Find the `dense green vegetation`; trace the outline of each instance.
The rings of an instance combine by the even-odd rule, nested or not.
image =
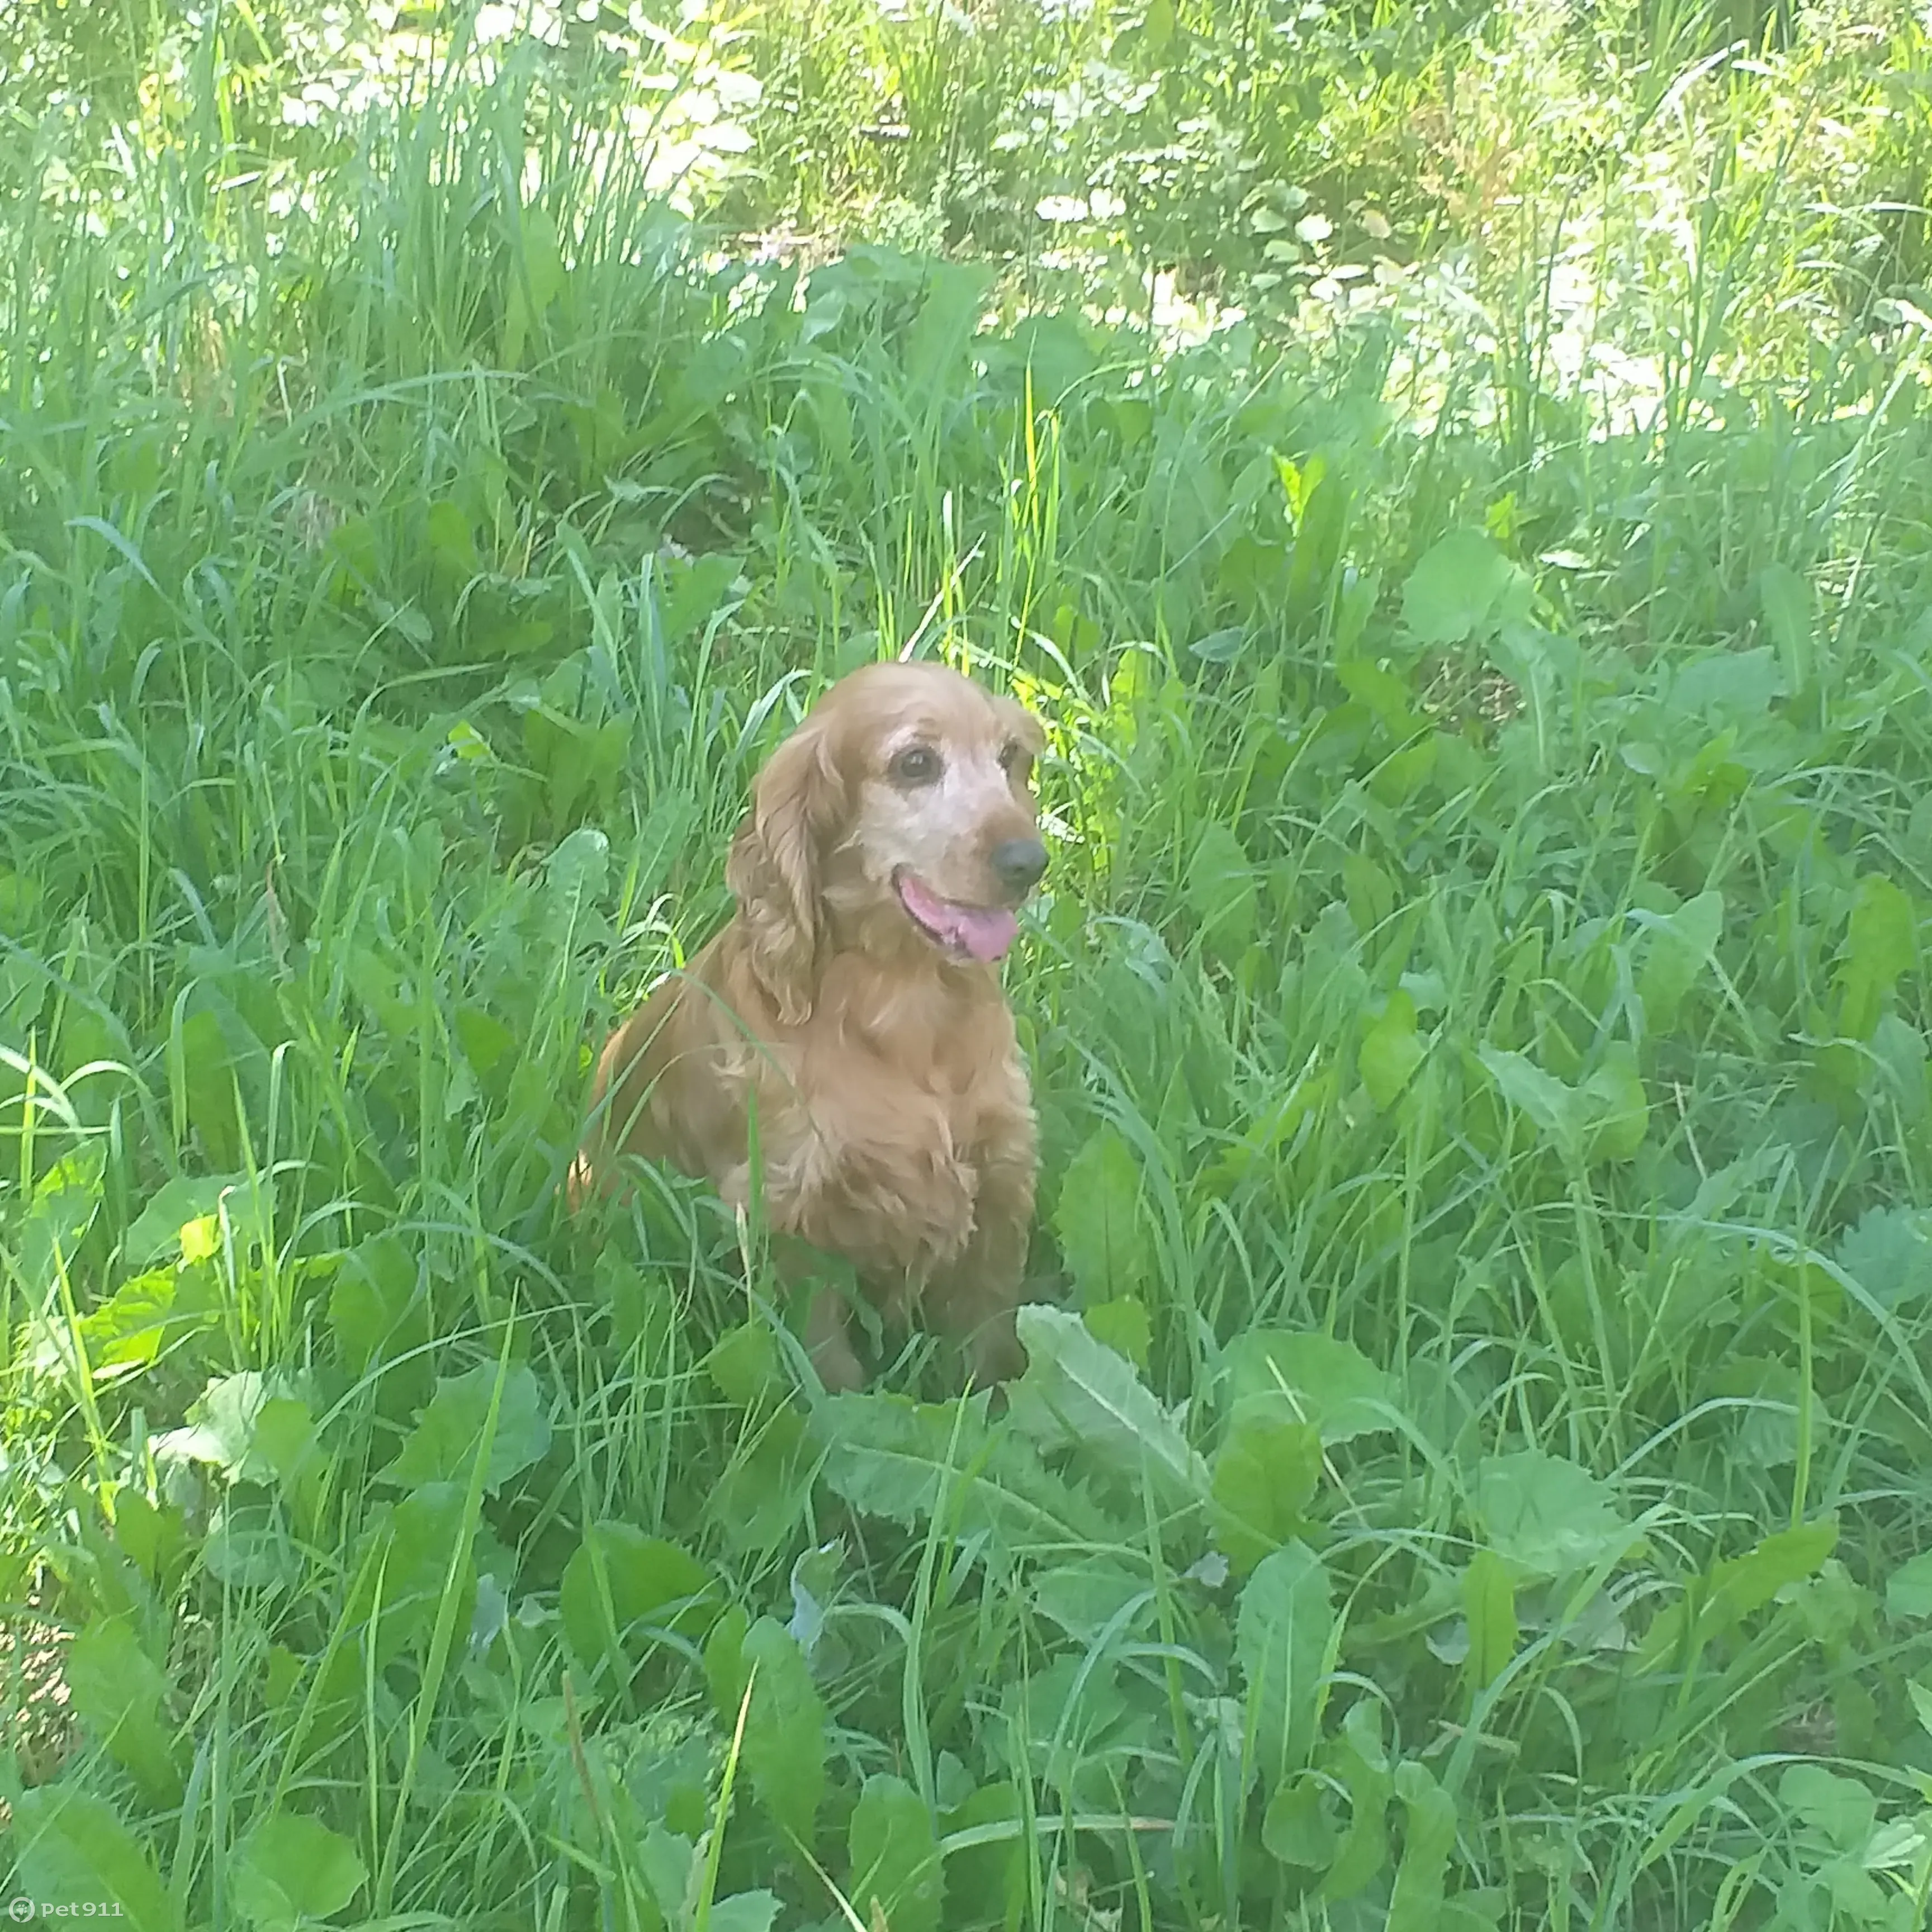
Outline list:
[[[1932,40],[1904,6],[1498,0],[1492,6],[836,0],[567,10],[15,1],[0,21],[0,1680],[11,1894],[118,1912],[135,1927],[1148,1928],[1917,1928],[1932,1889],[1932,1115],[1923,934],[1932,896],[1932,404],[1928,367]],[[1045,1152],[1026,1376],[996,1417],[915,1342],[862,1396],[817,1396],[755,1228],[684,1183],[573,1227],[558,1193],[601,1029],[722,913],[724,846],[758,761],[826,677],[909,642],[1015,685],[1048,719],[1052,874],[1008,976],[1034,1069]]]

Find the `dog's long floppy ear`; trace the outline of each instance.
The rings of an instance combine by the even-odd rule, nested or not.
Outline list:
[[[812,1012],[815,992],[815,964],[821,923],[819,872],[823,855],[844,807],[844,788],[832,756],[830,734],[823,721],[809,718],[773,753],[754,784],[752,806],[737,830],[727,862],[726,878],[749,935],[752,970],[785,1025],[801,1024]]]
[[[1004,724],[1031,758],[1036,758],[1045,752],[1047,741],[1044,727],[1038,717],[1015,699],[1003,694],[994,697],[994,707]]]

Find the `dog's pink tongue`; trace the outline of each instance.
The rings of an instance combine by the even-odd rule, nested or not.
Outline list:
[[[1013,912],[1003,909],[983,909],[956,906],[950,908],[954,921],[952,931],[959,944],[976,961],[989,963],[999,960],[1015,942],[1018,931],[1018,920]]]
[[[1018,931],[1015,913],[1005,908],[973,907],[943,899],[928,891],[909,873],[901,881],[901,892],[910,910],[929,930],[954,944],[976,961],[988,964],[1000,959],[1014,943]]]

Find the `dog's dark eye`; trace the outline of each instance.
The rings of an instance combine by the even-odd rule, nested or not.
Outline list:
[[[1017,773],[1024,776],[1030,771],[1032,758],[1019,741],[1009,740],[1003,746],[1000,754],[999,762],[1003,770],[1010,776]]]
[[[913,746],[899,752],[891,762],[891,774],[896,782],[910,787],[932,784],[940,776],[941,764],[938,753],[927,746]]]

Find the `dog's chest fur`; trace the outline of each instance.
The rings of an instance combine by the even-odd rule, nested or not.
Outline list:
[[[776,1222],[811,1242],[847,1255],[864,1274],[924,1278],[956,1258],[974,1231],[976,1205],[986,1168],[1030,1163],[1033,1132],[1029,1092],[1014,1047],[1012,1024],[992,976],[941,968],[908,977],[878,976],[860,961],[827,974],[812,1018],[756,1078],[766,1201]]]

